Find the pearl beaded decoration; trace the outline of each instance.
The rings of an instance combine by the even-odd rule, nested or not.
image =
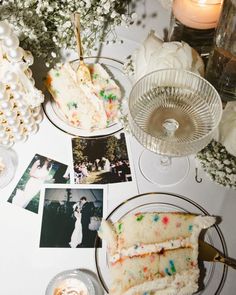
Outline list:
[[[0,101],[0,145],[11,146],[18,141],[23,141],[27,139],[30,133],[34,133],[37,132],[39,123],[42,119],[41,110],[41,104],[44,99],[43,93],[34,87],[35,82],[32,77],[32,73],[28,66],[33,65],[33,57],[31,53],[22,49],[19,45],[19,40],[7,21],[0,21]]]

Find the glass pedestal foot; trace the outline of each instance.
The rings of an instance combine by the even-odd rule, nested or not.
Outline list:
[[[157,184],[160,186],[170,186],[175,185],[179,183],[185,179],[189,172],[190,165],[188,157],[168,157],[159,155],[154,153],[147,150],[144,150],[141,155],[139,159],[139,167],[143,175],[146,179],[152,183]]]

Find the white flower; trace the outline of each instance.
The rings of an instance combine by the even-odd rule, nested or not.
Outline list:
[[[85,53],[88,54],[90,50],[94,49],[97,42],[104,41],[108,42],[113,39],[115,26],[122,23],[126,25],[130,23],[132,19],[126,1],[118,3],[114,0],[103,0],[99,1],[85,0],[79,0],[75,1],[67,0],[14,0],[2,0],[0,7],[0,19],[8,19],[14,29],[21,38],[22,47],[31,51],[35,56],[44,58],[48,65],[52,62],[57,62],[60,58],[60,51],[62,47],[67,48],[75,48],[76,45],[73,26],[70,19],[73,12],[79,12],[81,17],[82,37]],[[106,26],[103,24],[109,19]]]

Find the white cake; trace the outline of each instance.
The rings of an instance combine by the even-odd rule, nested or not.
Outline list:
[[[82,82],[77,79],[76,72],[69,63],[65,63],[54,69],[51,69],[48,74],[46,80],[46,85],[63,114],[71,124],[82,129],[89,130],[102,129],[118,121],[118,117],[121,94],[120,88],[118,86],[111,78],[105,70],[100,64],[94,64],[89,66],[91,77],[91,81]]]
[[[99,232],[99,236],[107,241],[108,248],[109,260],[112,282],[109,294],[114,295],[118,295],[169,294],[167,295],[176,294],[187,295],[192,294],[198,290],[198,280],[199,276],[198,259],[198,238],[201,230],[209,227],[214,224],[216,218],[207,216],[199,216],[191,214],[179,213],[163,213],[154,212],[150,213],[140,213],[133,215],[127,215],[121,220],[113,224],[108,221],[103,220]]]

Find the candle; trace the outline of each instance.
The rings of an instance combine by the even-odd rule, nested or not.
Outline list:
[[[198,29],[212,29],[216,27],[218,22],[222,4],[222,1],[218,0],[174,0],[173,7],[173,13],[177,20],[178,20],[184,25],[191,28]]]

